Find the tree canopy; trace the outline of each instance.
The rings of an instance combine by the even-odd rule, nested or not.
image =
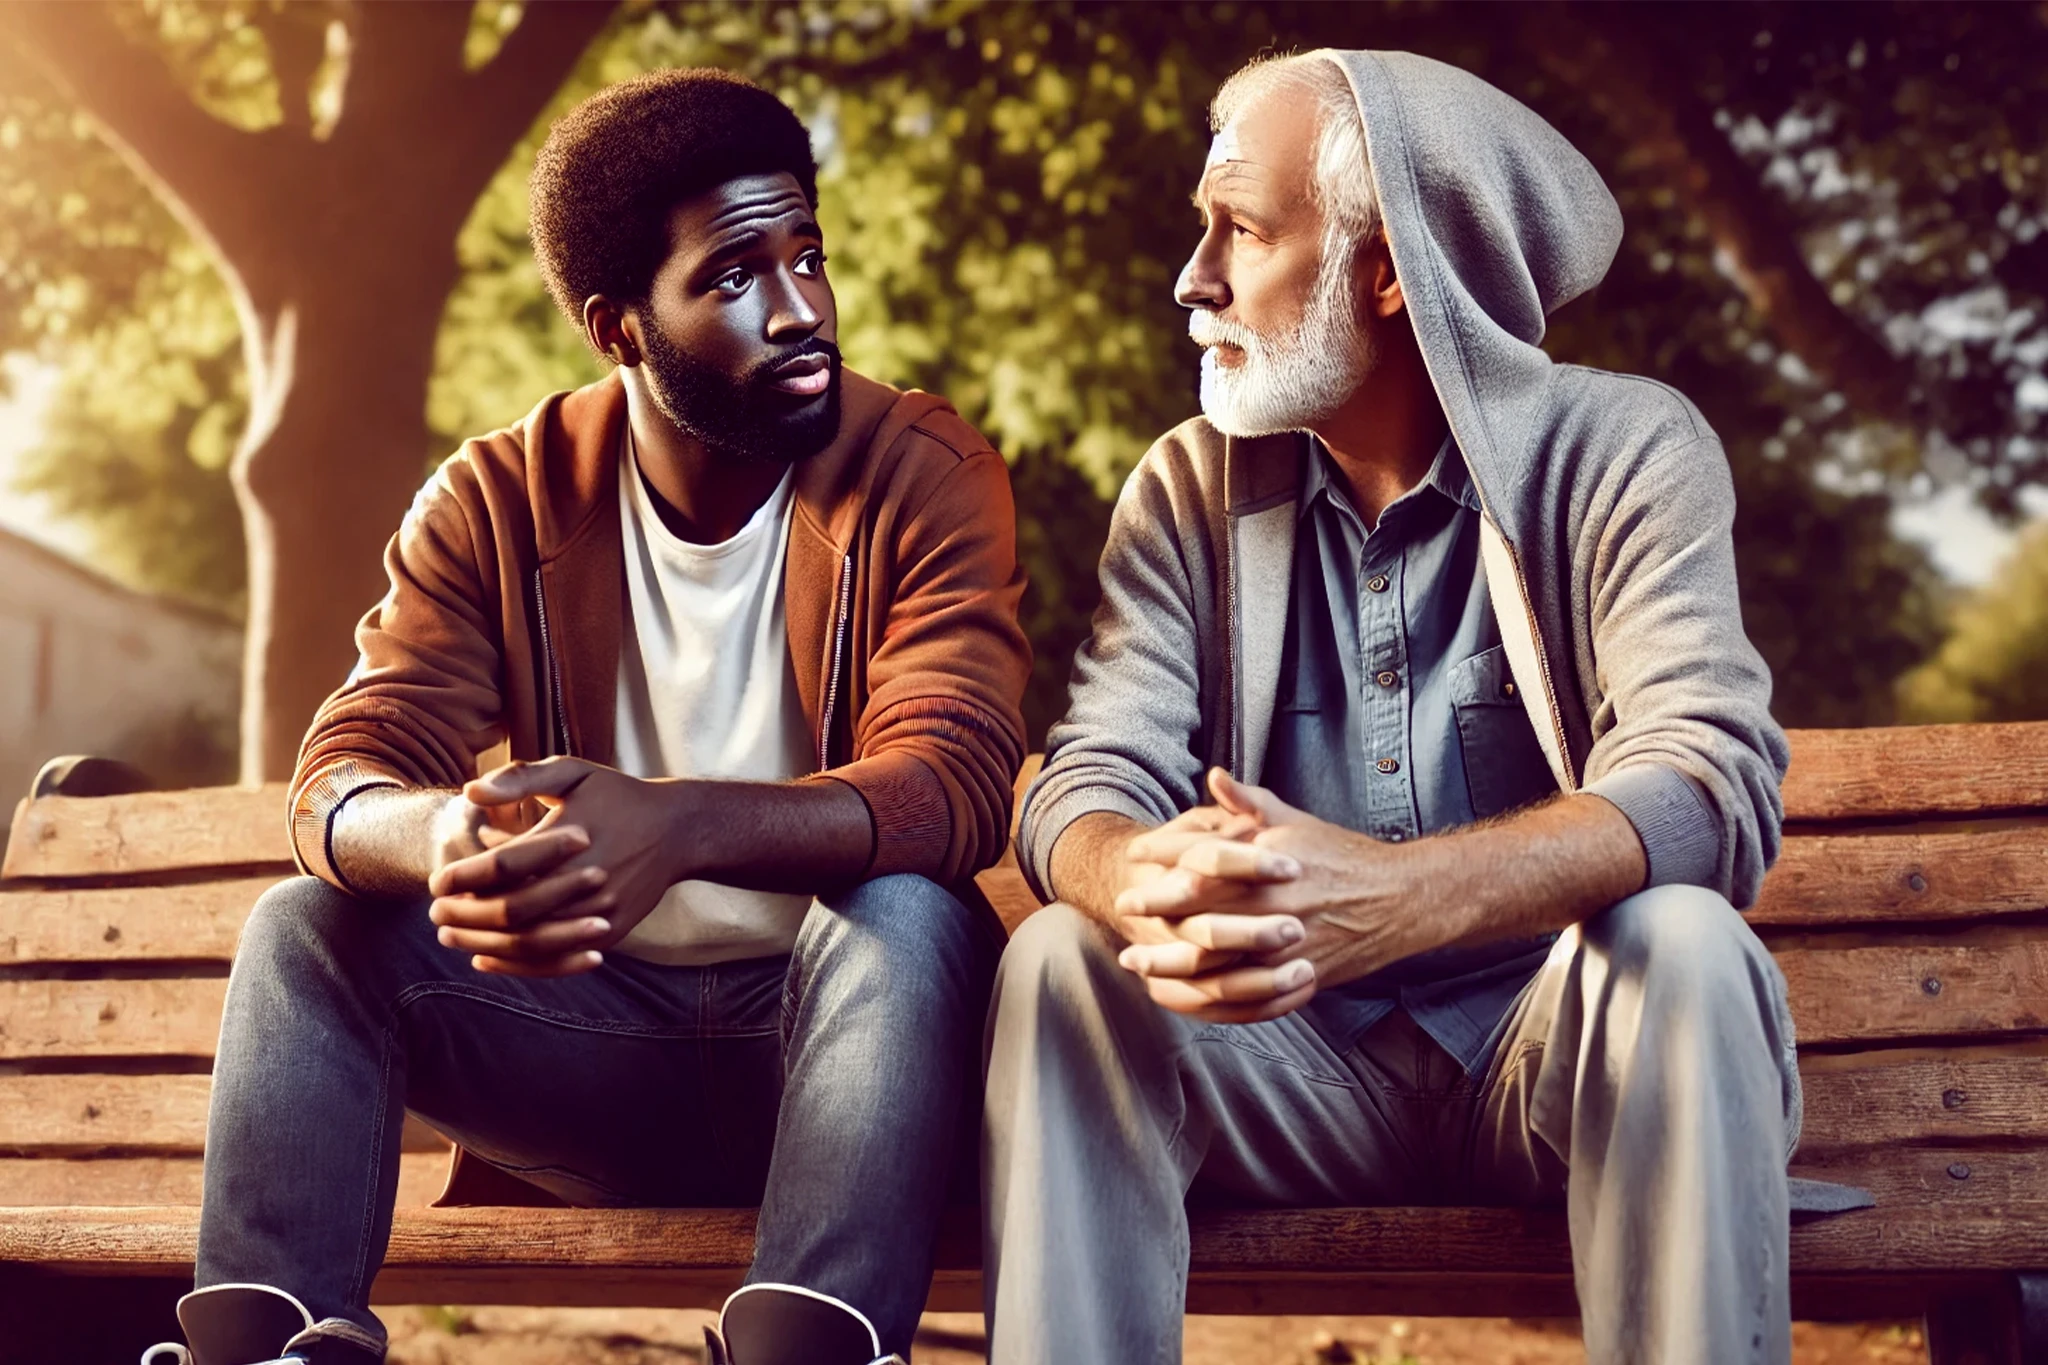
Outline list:
[[[2048,22],[2037,7],[1757,4],[1743,8],[1173,3],[1110,5],[821,0],[776,7],[699,0],[625,10],[544,104],[555,109],[604,83],[654,66],[712,64],[748,71],[790,100],[812,125],[846,357],[865,373],[946,393],[1013,460],[1031,588],[1025,614],[1039,658],[1028,710],[1035,731],[1059,709],[1070,653],[1085,632],[1108,499],[1154,436],[1195,411],[1195,357],[1169,285],[1196,233],[1187,198],[1207,148],[1206,102],[1224,75],[1257,51],[1327,45],[1409,48],[1464,65],[1532,104],[1593,158],[1622,202],[1628,236],[1606,283],[1559,315],[1546,345],[1558,358],[1656,376],[1692,396],[1723,436],[1736,474],[1745,619],[1778,676],[1780,717],[1797,724],[1867,723],[1892,717],[1895,679],[1926,656],[1942,633],[1937,586],[1924,554],[1889,530],[1892,497],[1960,483],[2008,517],[2018,489],[2045,481],[2042,417],[2048,409]],[[148,187],[92,142],[61,93],[0,71],[0,352],[32,350],[67,366],[60,417],[27,477],[98,527],[124,573],[217,602],[234,602],[237,534],[224,470],[245,399],[225,291]],[[439,318],[417,463],[600,371],[547,301],[525,241],[524,183],[545,115],[482,189],[452,245],[459,271]],[[322,6],[209,7],[164,1],[122,11],[213,117],[282,121],[274,70],[289,27],[310,121],[323,106],[302,31],[327,31]],[[513,4],[475,7],[467,37],[480,51],[531,20]]]

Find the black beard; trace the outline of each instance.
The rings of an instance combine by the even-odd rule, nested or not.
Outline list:
[[[657,406],[677,427],[697,440],[718,459],[735,463],[793,464],[821,452],[837,435],[840,413],[840,352],[834,344],[814,337],[764,362],[736,379],[681,352],[657,328],[649,328],[641,340],[648,388]],[[792,412],[788,396],[773,390],[774,371],[798,356],[825,355],[830,366],[825,401]]]

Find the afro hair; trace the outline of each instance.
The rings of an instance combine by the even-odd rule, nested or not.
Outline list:
[[[792,174],[811,206],[816,206],[816,165],[805,125],[779,98],[742,77],[713,67],[653,72],[603,89],[568,112],[554,125],[538,156],[530,183],[531,231],[535,254],[549,292],[571,321],[581,328],[585,301],[596,294],[627,302],[644,300],[669,249],[667,218],[676,204],[742,175]]]

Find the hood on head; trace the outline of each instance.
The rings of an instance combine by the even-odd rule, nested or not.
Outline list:
[[[1396,270],[1429,374],[1477,484],[1490,506],[1503,501],[1525,471],[1552,364],[1540,348],[1548,315],[1602,280],[1622,238],[1621,212],[1597,171],[1556,129],[1518,100],[1461,68],[1405,52],[1324,50],[1310,55],[1334,60],[1345,73],[1359,104],[1379,204]]]

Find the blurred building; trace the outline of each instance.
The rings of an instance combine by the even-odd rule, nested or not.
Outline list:
[[[62,754],[91,754],[133,762],[165,786],[232,780],[242,641],[241,625],[227,616],[122,586],[75,561],[15,534],[0,529],[0,813],[10,813],[44,760]]]

